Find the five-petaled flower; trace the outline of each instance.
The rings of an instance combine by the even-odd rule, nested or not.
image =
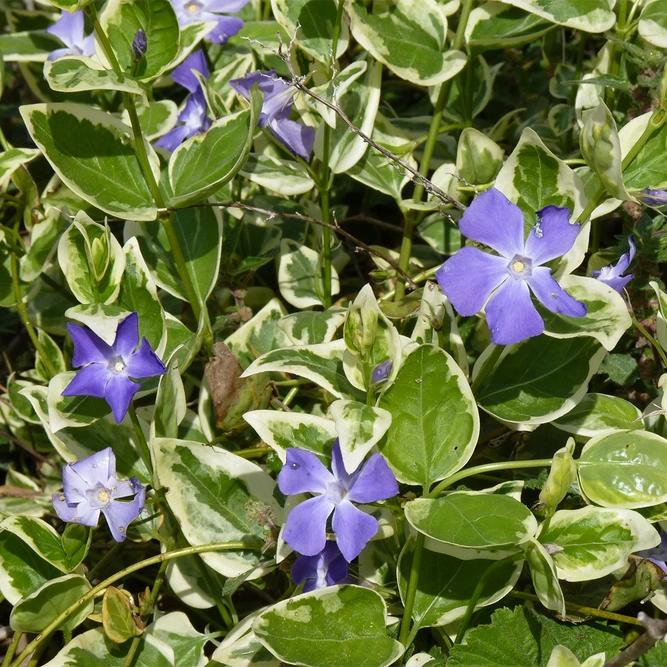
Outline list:
[[[292,579],[296,585],[304,582],[303,593],[341,583],[346,583],[351,580],[348,576],[348,563],[334,542],[328,541],[321,552],[313,556],[302,555],[297,558],[292,567]]]
[[[200,82],[194,72],[198,72],[208,79],[209,74],[208,69],[203,51],[198,50],[187,57],[172,73],[173,80],[187,89],[191,94],[187,97],[185,105],[178,118],[176,126],[155,142],[155,145],[173,152],[182,142],[196,134],[200,134],[208,130],[212,123],[207,114],[208,109],[206,99]]]
[[[60,18],[52,25],[48,27],[45,31],[58,37],[66,46],[65,48],[56,49],[49,54],[48,60],[53,60],[65,56],[85,56],[89,57],[95,54],[94,35],[84,36],[84,15],[83,11],[78,11],[71,14],[67,11],[63,11]]]
[[[139,347],[138,313],[132,313],[118,324],[114,343],[110,346],[88,327],[70,324],[66,325],[74,343],[73,366],[83,366],[61,394],[65,396],[91,396],[105,399],[111,408],[116,422],[120,423],[128,411],[130,404],[140,385],[131,378],[140,379],[164,374],[167,369],[151,348],[146,338],[143,338]]]
[[[63,494],[53,494],[53,505],[58,516],[61,520],[93,527],[97,525],[100,513],[104,514],[114,540],[120,543],[125,539],[128,525],[139,516],[144,506],[146,490],[136,477],[120,482],[116,477],[116,461],[112,448],[107,448],[82,460],[67,464],[63,469]],[[132,500],[123,502],[119,499],[135,496]]]
[[[623,254],[615,266],[608,266],[604,267],[600,270],[593,271],[592,276],[609,286],[617,292],[622,293],[623,289],[628,282],[633,279],[634,275],[630,274],[623,276],[622,274],[626,271],[633,260],[636,253],[636,247],[632,235],[628,237],[630,249],[628,253]]]
[[[531,290],[542,305],[553,312],[573,317],[583,317],[586,313],[586,306],[572,297],[560,287],[545,264],[570,250],[580,230],[580,225],[570,224],[568,209],[550,205],[536,212],[537,221],[524,242],[524,221],[521,209],[510,201],[498,190],[490,189],[477,197],[465,212],[459,223],[460,232],[466,237],[489,246],[501,256],[493,255],[469,246],[463,248],[445,262],[436,275],[439,284],[460,315],[467,316],[478,313],[486,305],[485,311],[493,343],[509,345],[543,333],[545,323],[532,302]]]
[[[275,71],[271,70],[266,72],[257,72],[251,73],[242,78],[230,81],[231,87],[247,99],[250,99],[250,91],[256,84],[264,96],[259,122],[261,128],[268,127],[278,140],[291,152],[308,160],[315,141],[315,129],[289,119],[296,90],[287,81],[276,76]]]
[[[315,556],[325,548],[328,517],[333,513],[332,526],[339,549],[348,562],[356,558],[371,538],[377,533],[379,526],[375,518],[355,507],[353,503],[369,503],[393,497],[398,493],[398,482],[381,454],[375,454],[359,469],[348,475],[345,469],[338,440],[335,441],[332,452],[332,472],[328,471],[315,454],[302,449],[288,448],[286,454],[286,462],[278,476],[278,488],[286,495],[309,493],[316,495],[293,508],[288,516],[283,533],[283,539],[298,552],[307,556]]]
[[[179,24],[183,28],[193,23],[210,22],[217,23],[206,35],[206,40],[217,43],[225,43],[229,37],[236,35],[245,24],[240,18],[220,15],[220,13],[235,13],[241,10],[250,0],[172,0],[172,4],[176,12]]]

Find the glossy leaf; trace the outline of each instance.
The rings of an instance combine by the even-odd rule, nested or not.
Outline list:
[[[554,426],[568,433],[588,438],[602,435],[610,431],[622,429],[631,430],[644,428],[641,418],[641,411],[634,405],[619,397],[606,394],[591,393],[586,395],[581,402],[565,415],[554,422]]]

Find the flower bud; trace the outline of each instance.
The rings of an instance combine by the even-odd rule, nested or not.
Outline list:
[[[381,383],[386,381],[390,374],[392,369],[393,363],[392,359],[387,361],[383,362],[378,365],[373,369],[371,377],[371,381],[372,385],[377,385]]]
[[[139,61],[143,58],[146,53],[147,49],[147,39],[145,31],[143,29],[139,29],[135,34],[132,44],[132,48],[135,62]]]

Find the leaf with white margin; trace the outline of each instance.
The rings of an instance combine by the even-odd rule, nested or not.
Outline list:
[[[501,549],[515,549],[535,535],[538,526],[535,518],[525,505],[508,495],[491,494],[483,492],[462,491],[450,493],[440,498],[418,498],[405,505],[405,515],[408,521],[415,529],[438,542],[442,553],[448,553],[448,549],[453,546],[452,555],[462,558],[459,554],[466,551],[470,554],[468,558],[497,559],[489,556],[486,552]]]
[[[149,141],[152,141],[164,134],[174,127],[177,121],[179,113],[176,103],[171,100],[168,99],[164,100],[153,100],[147,105],[137,105],[137,114],[142,132]],[[125,110],[122,116],[123,122],[129,124],[129,116]]]
[[[375,3],[373,12],[369,13],[366,3],[361,0],[346,0],[345,6],[350,19],[350,29],[356,40],[378,60],[388,66],[397,76],[422,86],[430,86],[452,78],[466,65],[466,55],[457,50],[444,50],[447,34],[447,20],[439,5],[433,0],[397,0],[391,4]]]
[[[215,600],[210,594],[207,584],[197,563],[198,556],[173,559],[167,563],[166,578],[171,590],[185,605],[197,609],[208,609],[215,606]],[[177,548],[189,546],[185,540],[177,540]],[[207,573],[212,576],[220,576],[209,568]],[[203,567],[208,567],[203,563]]]
[[[581,491],[588,500],[604,507],[617,508],[638,508],[654,506],[667,501],[667,440],[651,432],[622,430],[604,434],[593,438],[585,445],[578,461],[578,474]]]
[[[246,377],[260,372],[273,371],[291,374],[306,378],[322,387],[338,398],[345,398],[350,397],[357,398],[363,396],[349,382],[343,369],[343,358],[346,348],[344,340],[337,340],[327,343],[305,346],[297,346],[274,350],[264,354],[257,359],[245,370],[242,377]]]
[[[134,95],[144,96],[145,92],[139,83],[129,76],[120,76],[91,58],[83,56],[68,56],[45,62],[44,76],[52,90],[68,93],[95,90],[112,90],[124,92]]]
[[[602,435],[614,430],[625,429],[629,430],[634,429],[641,430],[645,427],[641,419],[642,413],[635,405],[617,396],[595,393],[589,393],[567,414],[553,422],[553,426],[568,433],[588,438]]]
[[[67,643],[53,659],[42,667],[88,667],[124,667],[131,642],[119,646],[107,638],[102,628],[99,627],[76,636],[73,640]],[[174,652],[172,648],[164,642],[151,634],[144,633],[132,663],[134,667],[175,667]]]
[[[556,645],[553,649],[546,667],[603,667],[606,660],[604,652],[591,656],[582,663],[580,663],[576,656],[566,647],[562,645]]]
[[[556,0],[503,0],[509,4],[518,7],[560,25],[591,33],[601,33],[612,28],[617,20],[613,10],[615,0],[579,0],[573,3]]]
[[[353,62],[339,72],[333,71],[333,78],[328,80],[325,84],[319,86],[311,87],[311,90],[327,101],[336,104],[345,93],[348,87],[367,71],[367,62],[363,60]],[[320,102],[311,97],[307,97],[306,102],[319,112],[325,122],[333,129],[335,129],[337,116],[336,112]]]
[[[211,657],[213,661],[232,667],[281,667],[280,661],[264,647],[251,629],[255,619],[268,607],[263,607],[247,615],[229,631]]]
[[[274,350],[289,346],[291,342],[279,323],[286,314],[285,308],[279,300],[274,297],[264,306],[247,322],[231,335],[226,338],[224,342],[236,356],[241,366],[245,369],[259,356]]]
[[[305,167],[296,161],[280,159],[268,155],[251,153],[240,171],[241,175],[246,176],[249,180],[262,186],[269,190],[285,196],[289,196],[306,193],[313,189],[315,184]]]
[[[263,527],[249,516],[248,503],[256,502],[267,505],[279,522],[283,512],[273,497],[276,482],[257,465],[222,449],[189,441],[166,438],[156,438],[151,443],[155,460],[155,467],[160,483],[168,488],[166,499],[178,521],[185,537],[191,545],[228,541],[262,542],[265,536]],[[235,577],[253,570],[248,577],[255,578],[265,573],[258,566],[262,560],[258,550],[247,550],[236,552],[205,553],[200,556],[210,567],[227,577]]]
[[[157,218],[157,210],[150,190],[145,180],[137,154],[131,128],[110,114],[81,104],[66,103],[62,104],[38,104],[21,106],[20,112],[32,138],[63,182],[75,193],[91,204],[112,215],[125,219],[148,221]],[[149,142],[142,138],[154,178],[159,181],[160,176],[159,159]]]
[[[274,410],[254,410],[244,414],[243,418],[256,432],[262,440],[276,452],[282,463],[286,463],[286,450],[293,447],[313,452],[325,460],[331,459],[331,448],[337,436],[336,425],[334,421],[315,415],[297,412],[286,412]]]
[[[10,33],[4,33],[0,35],[0,51],[3,55],[4,63],[15,62],[42,62],[46,61],[51,52],[62,47],[62,43],[56,36],[41,30],[32,30]]]
[[[351,474],[357,469],[370,451],[380,440],[385,434],[391,425],[392,417],[391,413],[384,409],[366,405],[357,401],[340,399],[331,404],[330,409],[339,439],[344,466],[347,472]]]
[[[289,303],[297,308],[302,309],[322,304],[318,282],[320,278],[318,269],[320,261],[320,257],[318,253],[310,248],[291,239],[282,239],[280,246],[280,257],[278,263],[278,284],[281,295]],[[340,289],[337,271],[332,266],[331,287],[332,296],[337,294]]]
[[[386,604],[379,594],[364,587],[348,585],[326,587],[279,602],[263,612],[258,616],[253,625],[253,631],[259,639],[272,653],[285,662],[313,667],[387,667],[392,664],[402,655],[404,648],[399,642],[387,636],[386,630],[387,618]]]
[[[597,279],[569,274],[560,278],[559,283],[572,297],[586,305],[587,313],[582,317],[571,317],[551,312],[538,303],[537,308],[545,323],[545,332],[548,336],[565,339],[580,336],[590,336],[596,339],[609,351],[613,351],[622,336],[632,324],[625,300],[616,290]]]
[[[433,664],[434,658],[433,656],[427,653],[416,653],[409,659],[405,665],[405,667],[426,667],[430,664]]]
[[[541,543],[533,538],[524,546],[526,558],[529,567],[534,589],[542,605],[564,616],[566,612],[564,595],[557,577],[556,568],[552,558]]]
[[[667,295],[660,287],[656,281],[650,281],[649,284],[654,290],[658,304],[658,311],[656,314],[656,338],[663,350],[667,350]]]
[[[289,338],[294,345],[306,345],[330,342],[334,337],[336,332],[344,322],[347,311],[343,308],[333,307],[325,311],[307,311],[290,314],[283,317],[278,321],[278,326]]]
[[[208,662],[204,652],[204,647],[210,640],[208,635],[199,633],[192,625],[187,615],[179,611],[168,613],[160,617],[146,628],[145,633],[156,637],[171,647],[174,652],[174,664],[180,667],[204,667]]]
[[[641,190],[647,187],[658,189],[667,187],[667,153],[665,146],[667,139],[667,125],[663,125],[654,132],[635,157],[626,167],[623,171],[624,183],[629,190]],[[653,114],[649,112],[635,118],[622,128],[619,134],[623,156],[629,152],[643,132],[648,128]]]
[[[155,437],[166,438],[176,438],[178,434],[178,428],[186,414],[186,398],[184,386],[180,373],[179,354],[180,348],[176,348],[165,365],[167,369],[166,373],[160,376],[155,402],[155,408],[153,418],[151,422],[149,442]]]
[[[660,542],[660,534],[648,521],[637,512],[626,509],[609,509],[590,506],[575,510],[561,510],[556,512],[548,523],[544,524],[538,539],[544,545],[555,547],[553,557],[559,578],[572,582],[586,581],[601,578],[615,571],[627,563],[627,558],[631,553],[657,546]]]
[[[32,160],[40,154],[39,149],[23,148],[13,148],[0,153],[0,189],[4,189],[8,185],[12,175],[17,169]]]
[[[68,309],[64,314],[68,319],[72,320],[78,324],[88,327],[109,345],[113,345],[116,337],[117,326],[131,313],[115,305],[99,304],[83,304]]]
[[[641,36],[651,44],[660,48],[667,48],[667,0],[653,0],[647,2],[640,16],[639,20],[638,29]]]

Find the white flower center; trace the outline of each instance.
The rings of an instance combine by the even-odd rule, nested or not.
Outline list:
[[[195,1],[196,0],[192,0],[185,5],[185,8],[188,13],[193,15],[198,13],[201,9],[201,5],[200,3]]]
[[[515,255],[510,261],[507,266],[508,273],[516,280],[523,280],[530,277],[532,274],[532,259],[518,255]]]
[[[126,366],[125,362],[120,355],[116,355],[109,360],[108,365],[109,370],[115,374],[121,373],[125,370]]]
[[[347,490],[344,485],[342,481],[337,480],[326,485],[326,498],[332,503],[336,505],[340,503],[344,498],[347,494]]]
[[[109,491],[104,488],[97,490],[97,498],[99,502],[105,504],[109,501],[110,497],[110,495]]]

